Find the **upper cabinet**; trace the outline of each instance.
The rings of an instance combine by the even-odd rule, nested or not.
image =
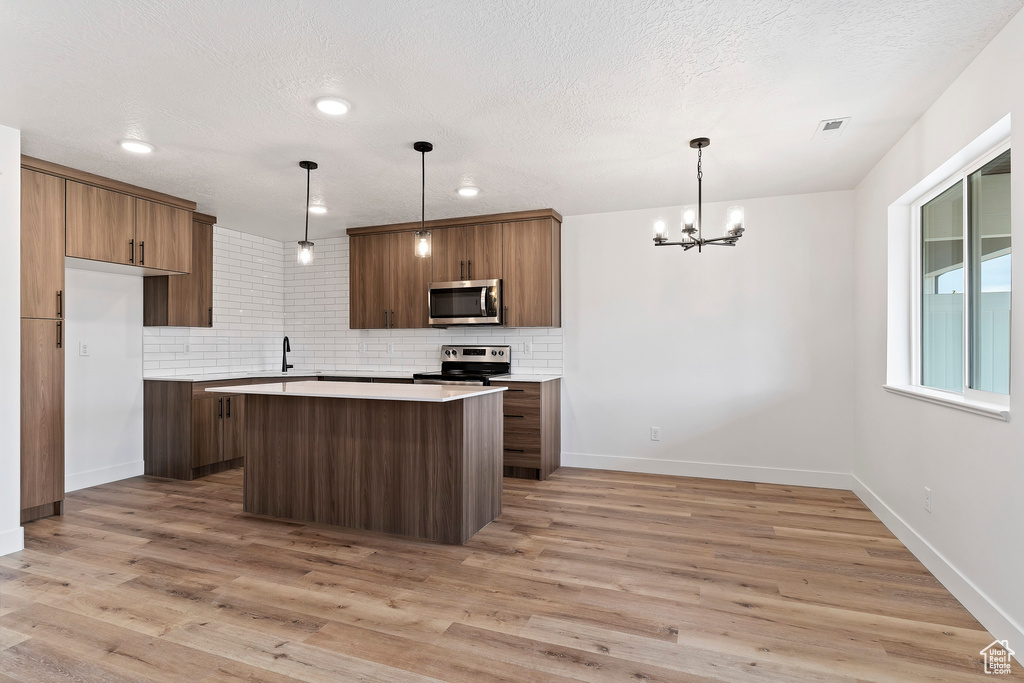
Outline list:
[[[213,327],[213,225],[216,221],[216,217],[195,213],[191,226],[191,272],[187,274],[151,277],[146,277],[144,283],[144,299],[143,320],[145,326]]]
[[[192,260],[192,212],[152,201],[141,199],[135,199],[136,206],[135,237],[137,244],[137,265],[155,269],[185,273],[190,273]]]
[[[444,228],[432,231],[433,282],[444,282],[466,280],[500,279],[502,275],[502,223]]]
[[[59,183],[61,214],[52,224],[33,225],[32,239],[49,229],[55,230],[59,219],[65,256],[109,263],[144,267],[146,275],[152,275],[151,270],[187,274],[192,268],[192,214],[196,203],[30,157],[22,156],[22,170],[29,174],[23,203],[37,210],[58,206],[55,198]],[[52,179],[46,183],[38,176],[46,176]]]
[[[428,326],[427,289],[429,282],[499,279],[503,281],[504,325],[518,327],[559,327],[561,321],[560,228],[561,216],[550,209],[546,210],[432,221],[425,226],[431,231],[431,258],[419,259],[414,256],[414,231],[420,228],[416,223],[350,229],[350,328],[355,329],[419,328]]]
[[[539,219],[504,225],[503,234],[503,297],[505,309],[504,321],[507,327],[560,327],[560,223],[552,219]]]
[[[431,278],[431,258],[415,257],[416,238],[412,232],[355,236],[350,239],[350,329],[362,329],[423,328],[428,326],[427,288]]]
[[[64,285],[65,179],[26,169],[21,170],[21,318],[58,319],[63,318],[64,304]]]
[[[121,264],[135,264],[135,198],[128,195],[73,181],[67,181],[66,250],[67,256]]]

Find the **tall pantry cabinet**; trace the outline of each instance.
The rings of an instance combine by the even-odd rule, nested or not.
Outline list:
[[[64,483],[64,278],[66,183],[65,179],[23,168],[21,174],[21,522],[63,513]]]

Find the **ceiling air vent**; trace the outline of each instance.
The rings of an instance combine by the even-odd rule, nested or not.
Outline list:
[[[827,119],[820,121],[812,138],[825,140],[837,138],[841,136],[849,125],[850,117]]]

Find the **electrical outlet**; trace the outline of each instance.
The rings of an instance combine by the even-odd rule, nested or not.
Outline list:
[[[924,487],[924,507],[927,513],[932,513],[932,490],[928,487]]]
[[[184,354],[188,355],[189,354],[191,353],[191,347],[190,343],[185,343],[184,346]]]
[[[85,342],[80,342],[80,346],[79,353],[80,356],[85,357],[90,356],[90,347],[89,343]]]
[[[533,344],[529,341],[525,341],[523,345],[523,350],[524,356],[528,357],[532,356],[533,350]]]
[[[393,342],[388,342],[387,349],[389,350],[387,351],[389,356],[394,356],[395,354],[395,343]]]
[[[365,356],[367,353],[367,342],[362,340],[359,344],[359,354]]]
[[[650,429],[650,437],[651,441],[660,441],[660,427],[653,427],[653,425]]]

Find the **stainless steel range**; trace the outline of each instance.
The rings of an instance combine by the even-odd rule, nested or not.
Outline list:
[[[444,345],[441,349],[441,371],[432,373],[418,373],[413,375],[414,384],[489,385],[492,377],[509,374],[511,365],[510,361],[511,349],[508,345],[490,346],[476,346]]]

